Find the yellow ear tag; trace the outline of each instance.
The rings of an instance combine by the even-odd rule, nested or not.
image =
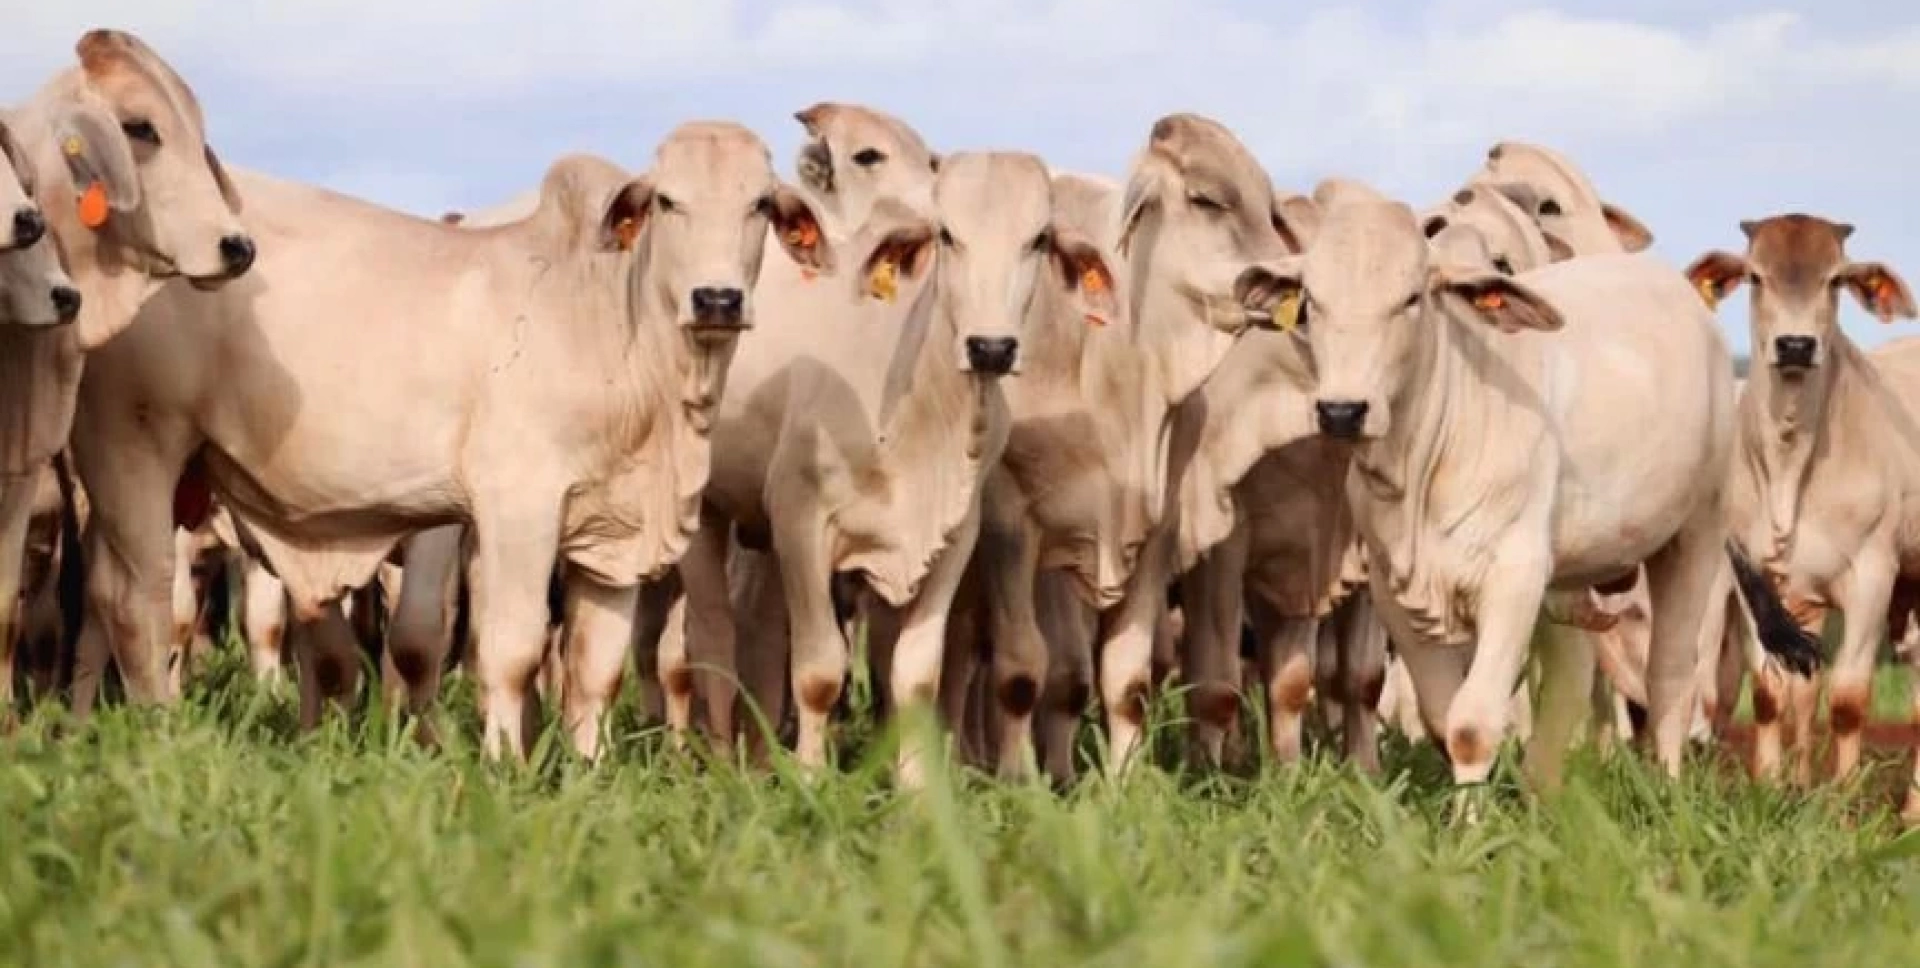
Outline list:
[[[1719,299],[1718,286],[1712,278],[1701,278],[1696,282],[1697,290],[1709,309],[1716,309]]]
[[[78,199],[78,217],[83,226],[91,230],[100,228],[106,223],[109,213],[109,205],[106,189],[101,182],[95,181],[87,186]]]
[[[889,303],[895,299],[897,291],[894,263],[887,261],[883,261],[874,267],[867,280],[866,293]]]
[[[635,244],[639,231],[639,226],[636,220],[630,216],[621,219],[615,226],[615,233],[619,248],[623,251],[630,250]]]
[[[78,136],[69,136],[63,141],[62,148],[64,154],[70,157],[77,158],[83,154],[84,148],[82,141]]]
[[[1276,302],[1271,310],[1274,325],[1282,331],[1292,332],[1298,325],[1301,297],[1298,289],[1289,292]]]
[[[1505,307],[1506,303],[1504,295],[1496,291],[1490,291],[1476,295],[1473,300],[1473,305],[1478,309],[1485,311],[1499,310]]]

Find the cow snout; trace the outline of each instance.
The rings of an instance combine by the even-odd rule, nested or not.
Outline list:
[[[223,237],[218,244],[219,253],[226,274],[232,277],[236,277],[246,272],[252,266],[257,254],[254,242],[246,235],[235,234]]]
[[[23,249],[32,246],[44,236],[46,229],[46,222],[41,213],[35,208],[28,207],[19,209],[15,212],[13,217],[12,246]]]
[[[1363,429],[1370,405],[1364,401],[1317,401],[1315,405],[1316,417],[1321,434],[1333,438],[1350,439],[1358,437]]]
[[[1775,367],[1787,367],[1804,368],[1813,366],[1818,344],[1817,338],[1810,336],[1781,336],[1774,339]]]
[[[964,346],[970,369],[975,372],[992,375],[1006,375],[1012,371],[1017,355],[1019,340],[1015,337],[992,337],[972,336],[965,339]]]
[[[737,324],[742,317],[745,301],[744,291],[735,287],[702,286],[693,289],[689,295],[694,318],[703,324]]]
[[[72,322],[79,314],[82,304],[82,295],[77,289],[64,285],[59,285],[52,288],[50,298],[58,319],[62,323]]]

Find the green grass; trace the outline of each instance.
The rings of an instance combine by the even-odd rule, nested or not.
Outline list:
[[[1900,837],[1880,798],[1761,790],[1708,763],[1671,785],[1631,758],[1576,760],[1566,791],[1546,802],[1520,794],[1504,770],[1477,825],[1454,823],[1444,769],[1431,749],[1389,743],[1389,778],[1371,783],[1323,761],[1243,779],[1196,779],[1149,768],[1119,786],[1091,782],[1064,796],[947,773],[920,795],[895,794],[884,779],[888,739],[856,737],[854,761],[819,783],[703,765],[664,752],[656,734],[623,736],[615,762],[591,771],[545,747],[531,769],[487,765],[474,750],[471,700],[456,688],[446,749],[426,754],[377,713],[296,737],[290,701],[255,691],[225,659],[188,703],[169,711],[106,709],[91,726],[56,739],[56,714],[40,712],[0,745],[0,965],[552,965],[1423,966],[1888,965],[1910,963],[1920,946],[1920,839]]]

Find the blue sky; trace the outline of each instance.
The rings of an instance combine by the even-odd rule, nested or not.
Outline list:
[[[4,14],[8,57],[0,60],[0,97],[20,99],[71,58],[71,44],[88,26],[121,26],[142,35],[194,84],[209,117],[212,140],[229,163],[311,181],[420,214],[488,206],[532,188],[554,156],[585,149],[637,168],[666,129],[689,117],[735,118],[761,133],[787,171],[801,134],[792,112],[820,99],[873,103],[912,122],[937,149],[1024,148],[1063,168],[1120,174],[1156,116],[1178,109],[1210,114],[1236,129],[1282,186],[1303,191],[1328,173],[1360,178],[1418,206],[1437,200],[1472,173],[1490,143],[1508,137],[1548,143],[1576,157],[1605,195],[1654,229],[1656,252],[1680,266],[1708,247],[1739,248],[1738,219],[1799,209],[1855,223],[1852,256],[1885,260],[1920,284],[1920,127],[1920,7],[1888,0],[1732,4],[1687,0],[1588,0],[1529,6],[1512,0],[1285,4],[1240,0],[471,0],[299,0],[253,5],[207,0],[62,0]],[[1848,304],[1845,327],[1869,346],[1920,325],[1883,327]],[[1721,310],[1736,350],[1748,345],[1743,297]]]

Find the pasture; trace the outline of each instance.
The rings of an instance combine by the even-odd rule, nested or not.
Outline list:
[[[252,684],[235,652],[223,650],[184,702],[169,711],[112,706],[75,732],[46,706],[6,739],[0,798],[9,836],[0,865],[0,965],[1157,965],[1891,965],[1905,962],[1920,942],[1920,839],[1901,837],[1888,805],[1894,766],[1875,764],[1853,786],[1807,794],[1755,787],[1732,767],[1690,770],[1675,784],[1638,758],[1576,755],[1565,791],[1548,801],[1521,796],[1508,755],[1477,825],[1455,823],[1446,768],[1432,748],[1388,739],[1385,779],[1368,782],[1326,758],[1249,777],[1193,777],[1142,769],[1117,786],[1088,781],[1064,795],[939,771],[923,793],[891,790],[889,738],[843,726],[841,769],[813,785],[783,764],[768,776],[674,754],[623,710],[620,743],[603,770],[581,767],[550,731],[530,768],[484,762],[468,729],[449,729],[441,752],[427,753],[375,709],[301,736],[291,700]],[[469,680],[454,680],[447,716],[475,719]],[[1879,692],[1880,716],[1897,715],[1903,695],[1893,682]]]

